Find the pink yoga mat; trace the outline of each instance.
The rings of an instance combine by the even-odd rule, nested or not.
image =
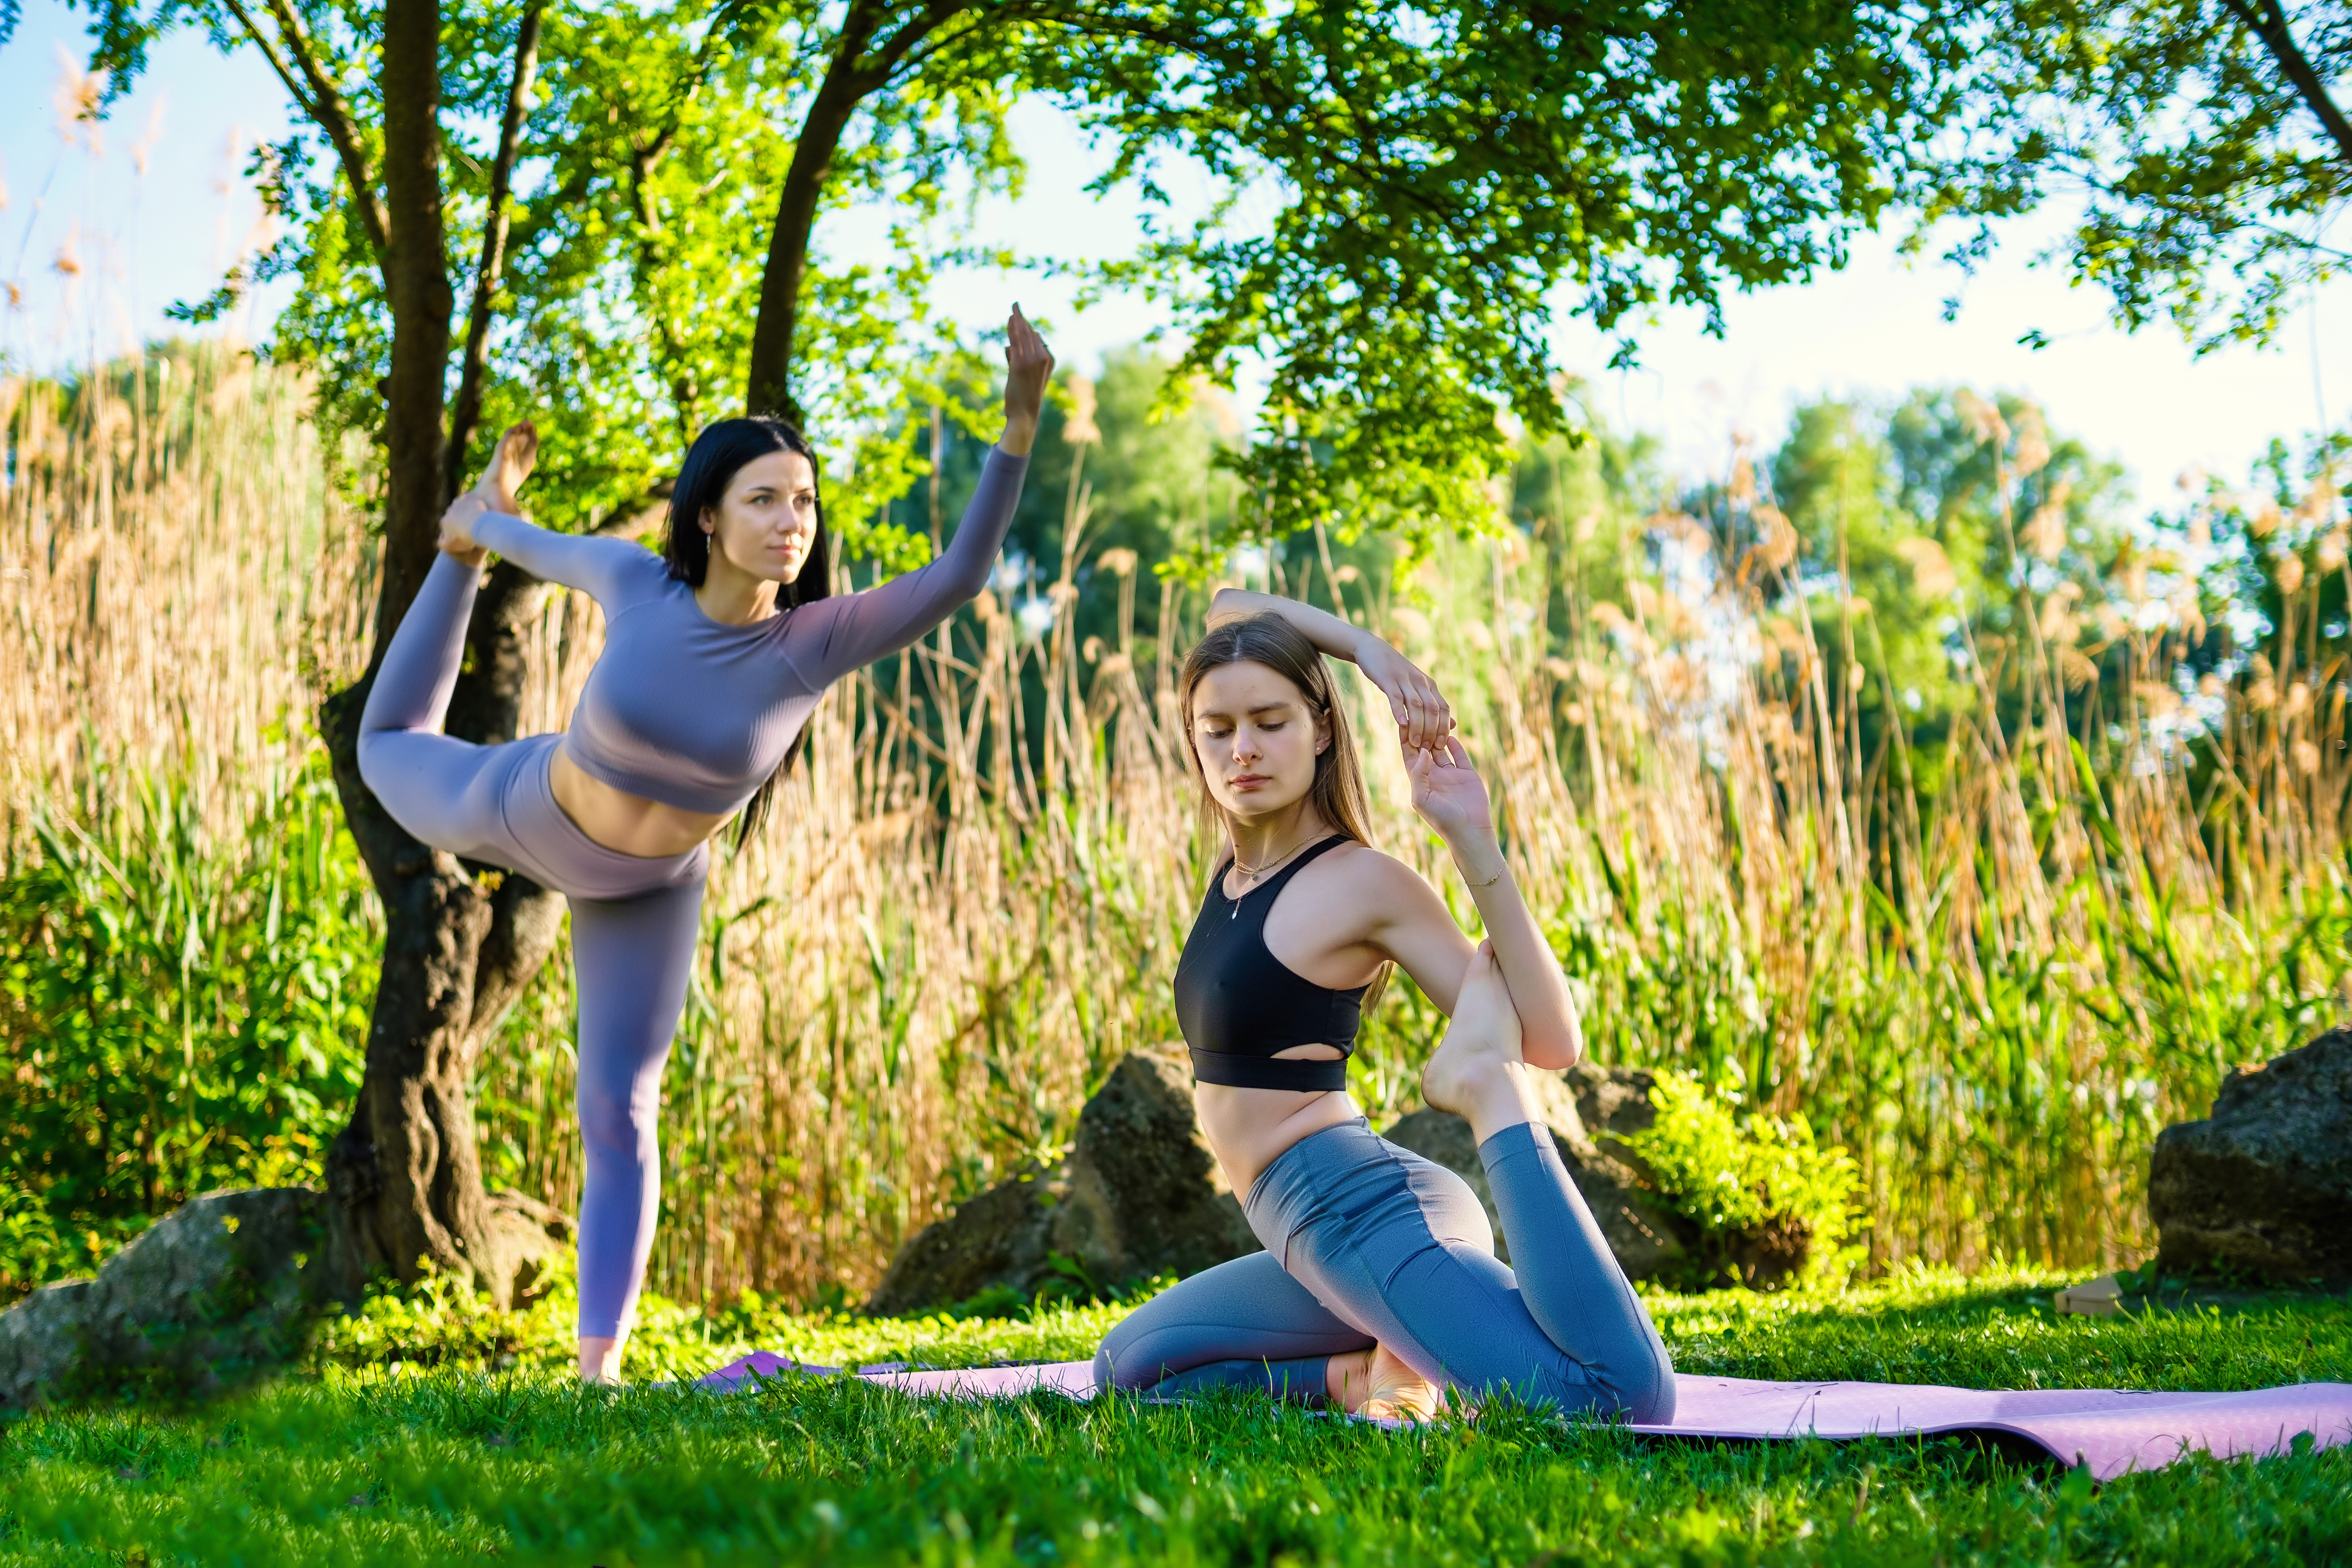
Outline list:
[[[2309,1384],[2239,1393],[2140,1393],[2101,1390],[1984,1391],[1938,1386],[1836,1382],[1787,1383],[1680,1375],[1675,1422],[1669,1426],[1633,1426],[1633,1432],[1692,1437],[1784,1438],[1810,1436],[1830,1438],[1993,1431],[2029,1439],[2065,1464],[2084,1464],[2100,1482],[2132,1470],[2158,1468],[2194,1451],[2227,1458],[2284,1454],[2298,1435],[2308,1433],[2320,1448],[2352,1442],[2352,1384]],[[857,1369],[866,1381],[919,1396],[1008,1397],[1044,1388],[1082,1401],[1097,1394],[1090,1363],[1076,1363],[922,1372],[892,1363]],[[808,1365],[761,1351],[698,1379],[698,1386],[728,1393],[786,1373],[836,1376],[841,1369]]]

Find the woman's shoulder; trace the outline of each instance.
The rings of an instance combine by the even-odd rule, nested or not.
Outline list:
[[[1426,883],[1419,873],[1402,860],[1360,840],[1346,838],[1318,857],[1313,869],[1323,871],[1328,882],[1370,895],[1391,889],[1402,890],[1416,888],[1426,889]]]
[[[668,562],[661,553],[635,540],[614,538],[603,542],[619,547],[611,552],[611,559],[635,582],[653,587],[665,588],[674,582],[684,587],[683,581],[673,576]]]
[[[611,600],[605,605],[609,619],[650,605],[668,605],[675,610],[678,602],[692,604],[693,587],[673,575],[664,557],[634,542],[615,539],[597,539],[595,543],[608,548],[600,552],[608,564],[603,598]]]

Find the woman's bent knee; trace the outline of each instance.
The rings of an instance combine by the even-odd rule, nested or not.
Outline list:
[[[645,1158],[655,1145],[654,1118],[635,1114],[628,1101],[583,1095],[575,1103],[585,1149],[602,1155],[635,1159]]]
[[[1622,1419],[1630,1424],[1644,1426],[1670,1426],[1674,1421],[1677,1405],[1677,1382],[1670,1361],[1661,1350],[1643,1371],[1647,1373],[1622,1391]]]
[[[1154,1384],[1171,1371],[1152,1351],[1160,1335],[1154,1333],[1149,1323],[1137,1321],[1139,1312],[1113,1326],[1101,1342],[1094,1359],[1095,1376],[1097,1388],[1116,1388],[1131,1391]]]
[[[398,731],[373,731],[363,728],[357,739],[356,750],[358,772],[371,792],[381,793],[381,781],[384,774],[383,760],[386,749],[381,743],[381,738]]]

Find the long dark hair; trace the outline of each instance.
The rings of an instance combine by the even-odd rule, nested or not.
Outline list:
[[[707,580],[712,538],[700,527],[704,512],[717,510],[732,479],[745,464],[777,452],[796,452],[809,462],[814,485],[821,479],[822,464],[801,430],[772,414],[722,420],[703,428],[687,455],[672,491],[663,554],[670,578],[698,588]],[[830,595],[829,544],[820,489],[816,503],[817,525],[806,560],[794,582],[781,584],[776,602],[781,613]],[[776,771],[758,788],[739,816],[734,840],[740,848],[766,819],[775,785],[806,747],[806,727],[794,736]]]

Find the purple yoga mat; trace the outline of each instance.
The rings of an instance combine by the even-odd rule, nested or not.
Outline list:
[[[2085,1464],[2096,1480],[2167,1465],[2191,1451],[2228,1458],[2284,1454],[2298,1435],[2308,1433],[2320,1448],[2352,1442],[2352,1384],[2308,1384],[2238,1393],[2145,1393],[2100,1390],[1983,1391],[1951,1387],[1837,1382],[1790,1383],[1679,1375],[1675,1422],[1668,1426],[1630,1426],[1633,1432],[1693,1437],[1785,1438],[1810,1435],[1828,1438],[1993,1431],[2029,1439],[2065,1464]],[[1008,1397],[1044,1388],[1082,1401],[1097,1393],[1090,1363],[1074,1363],[922,1372],[892,1363],[857,1369],[866,1381],[919,1396]],[[841,1369],[810,1365],[761,1351],[698,1379],[698,1386],[729,1393],[785,1373],[836,1376]]]

